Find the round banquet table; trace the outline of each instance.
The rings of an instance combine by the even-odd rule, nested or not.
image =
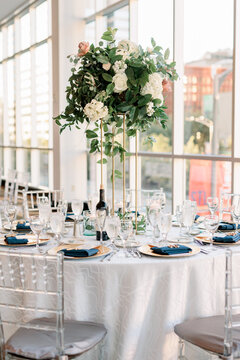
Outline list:
[[[144,255],[140,258],[127,258],[114,255],[110,261],[101,262],[99,258],[80,260],[64,260],[65,319],[70,319],[96,321],[103,323],[108,331],[104,346],[104,360],[177,360],[178,339],[173,330],[175,324],[190,318],[208,316],[215,314],[223,314],[224,308],[224,275],[225,253],[222,248],[218,247],[208,255],[201,253],[194,256],[178,258],[156,258]],[[93,360],[97,359],[96,352],[90,352],[81,357],[81,359]],[[143,243],[151,243],[151,239],[143,236],[136,238]],[[173,228],[170,237],[176,236],[177,229]],[[30,251],[22,248],[18,251]],[[46,246],[52,247],[51,242]],[[198,359],[206,359],[199,356]]]

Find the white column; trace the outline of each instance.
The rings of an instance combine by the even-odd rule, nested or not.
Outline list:
[[[174,82],[173,105],[173,154],[183,154],[184,138],[184,97],[183,90],[184,60],[184,0],[174,0],[174,45],[173,43],[174,51],[174,61],[176,61],[176,69],[179,76],[179,81]],[[185,197],[185,179],[184,160],[175,159],[173,163],[173,211],[176,205],[182,203]]]

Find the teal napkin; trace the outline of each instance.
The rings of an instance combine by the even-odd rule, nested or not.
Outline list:
[[[75,220],[70,217],[68,216],[72,216],[75,214],[73,213],[68,213],[67,212],[66,221],[70,221],[75,222],[73,221]]]
[[[87,257],[92,256],[98,253],[99,251],[98,249],[94,248],[90,249],[75,249],[67,250],[69,249],[64,249],[60,250],[64,253],[65,256],[74,257]]]
[[[30,225],[28,223],[24,222],[25,223],[18,223],[16,227],[17,230],[31,230]]]
[[[237,235],[228,235],[224,237],[220,237],[216,236],[213,237],[213,242],[226,243],[234,243],[240,240],[240,233],[235,234]]]
[[[231,230],[236,230],[236,224],[234,224],[226,222],[221,222],[219,225],[218,229],[219,231],[224,230],[233,231]],[[240,223],[238,226],[238,229],[240,229]]]
[[[12,245],[22,244],[26,244],[28,243],[28,239],[21,238],[17,238],[13,236],[5,236],[5,242],[7,242],[7,244]]]
[[[152,252],[163,255],[170,255],[181,254],[188,253],[192,251],[192,249],[186,246],[182,245],[177,245],[177,247],[171,247],[167,246],[163,247],[154,247],[150,248],[154,251]]]

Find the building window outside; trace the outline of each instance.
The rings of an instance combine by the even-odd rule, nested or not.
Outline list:
[[[51,65],[51,0],[37,1],[32,5],[19,11],[15,17],[0,23],[0,154],[0,165],[4,170],[5,177],[9,168],[15,168],[19,171],[29,172],[29,182],[34,186],[52,186],[52,169],[48,168],[52,154],[52,132]]]

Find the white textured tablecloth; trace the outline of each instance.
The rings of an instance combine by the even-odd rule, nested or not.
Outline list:
[[[193,257],[174,259],[163,259],[144,256],[140,259],[134,258],[119,258],[115,255],[110,262],[102,262],[98,259],[76,260],[65,260],[65,318],[80,320],[86,320],[102,322],[108,330],[104,348],[104,360],[177,360],[178,337],[173,332],[174,325],[186,319],[223,313],[224,305],[224,250],[219,249],[207,255],[201,253]],[[84,359],[96,360],[94,354],[85,354]],[[141,240],[146,243],[146,238]]]

